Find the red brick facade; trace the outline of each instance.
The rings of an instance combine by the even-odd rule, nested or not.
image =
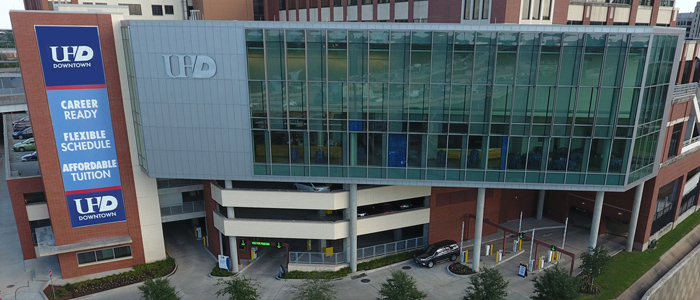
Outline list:
[[[58,246],[108,238],[128,236],[132,239],[132,258],[115,262],[95,264],[88,267],[78,267],[75,253],[66,253],[58,256],[64,278],[72,277],[136,265],[145,262],[144,257],[132,167],[127,134],[125,127],[125,119],[115,46],[115,38],[111,16],[104,14],[53,14],[30,12],[12,12],[11,15],[18,53],[20,57],[23,78],[33,78],[34,80],[25,80],[25,93],[34,128],[37,150],[40,154],[40,168],[54,235]],[[49,109],[45,87],[42,83],[43,76],[34,29],[34,25],[71,25],[98,26],[114,133],[114,141],[119,167],[127,222],[114,223],[76,228],[71,227],[70,220],[57,152],[55,145]]]

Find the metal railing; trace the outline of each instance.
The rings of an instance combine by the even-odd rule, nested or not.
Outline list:
[[[289,251],[289,259],[290,263],[305,264],[326,264],[335,265],[347,262],[344,252],[334,253],[310,252],[293,252]]]
[[[182,214],[205,211],[205,205],[203,200],[199,201],[185,202],[180,205],[169,206],[161,207],[161,216],[166,216]]]
[[[357,249],[358,260],[366,259],[374,257],[403,252],[424,247],[424,241],[423,237],[408,239],[367,247]],[[295,252],[289,251],[289,259],[290,263],[309,264],[326,264],[335,265],[348,262],[344,252],[333,253],[311,252]]]
[[[396,253],[424,247],[424,242],[423,237],[419,237],[415,238],[378,245],[357,249],[358,260],[364,259]]]
[[[700,136],[696,137],[695,137],[689,140],[683,142],[683,147],[689,146],[690,145],[696,142],[700,141]]]
[[[25,92],[23,87],[19,87],[17,88],[4,88],[0,89],[0,95],[5,95],[20,94],[24,94]]]
[[[698,84],[696,83],[687,83],[685,84],[675,85],[674,87],[673,94],[673,98],[677,98],[681,97],[694,95],[698,96]]]

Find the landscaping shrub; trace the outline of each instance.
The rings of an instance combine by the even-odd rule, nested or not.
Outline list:
[[[469,267],[461,263],[457,262],[453,262],[453,263],[449,265],[449,270],[453,273],[459,275],[467,275],[473,274],[477,273],[475,272]]]
[[[148,279],[162,277],[169,274],[175,267],[175,261],[170,256],[165,260],[159,261],[151,263],[134,266],[134,270],[122,273],[110,275],[105,277],[88,280],[63,286],[59,288],[67,294],[72,291],[72,297],[78,297],[87,295],[148,280]],[[47,293],[47,296],[52,297],[52,294]],[[57,287],[57,297],[58,295],[58,285]]]
[[[364,262],[358,264],[357,271],[369,270],[374,269],[393,264],[407,260],[412,259],[415,253],[419,252],[421,250],[415,250],[417,251],[412,251],[400,253],[389,255],[376,259]]]
[[[337,271],[313,271],[309,272],[301,271],[291,271],[284,274],[281,278],[288,279],[333,279],[345,277],[351,273],[351,270],[348,266]]]
[[[218,277],[229,277],[234,275],[236,274],[226,269],[219,268],[218,263],[216,263],[214,267],[210,273],[211,276]]]

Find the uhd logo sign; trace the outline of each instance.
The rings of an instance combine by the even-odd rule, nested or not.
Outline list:
[[[88,46],[50,46],[52,60],[54,61],[53,66],[54,69],[72,68],[79,68],[92,67],[92,65],[89,61],[93,58],[94,52],[92,48]]]
[[[62,51],[58,49],[58,46],[50,46],[53,62],[79,62],[88,61],[92,59],[94,55],[94,52],[92,48],[88,46],[60,46]],[[59,52],[62,52],[61,58],[59,60]]]
[[[106,223],[117,222],[126,220],[122,197],[121,190],[113,190],[111,191],[105,191],[81,194],[69,196],[69,202],[71,221],[74,227],[79,227]]]
[[[185,78],[189,77],[196,78],[212,78],[216,73],[216,65],[214,61],[211,57],[203,55],[162,55],[164,61],[166,74],[172,78]],[[176,65],[176,69],[172,68]]]
[[[116,209],[118,205],[116,198],[112,196],[103,196],[101,197],[92,197],[84,199],[86,203],[87,209],[86,211],[81,204],[83,199],[74,199],[77,210],[82,215],[91,213],[100,212],[105,212],[112,211]]]

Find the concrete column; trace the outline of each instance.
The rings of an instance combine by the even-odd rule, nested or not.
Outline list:
[[[644,182],[641,182],[636,188],[635,192],[635,196],[629,224],[627,241],[626,246],[626,251],[630,253],[633,249],[633,246],[639,214],[644,186]]]
[[[479,267],[481,252],[481,246],[483,223],[484,216],[485,194],[485,188],[479,188],[478,191],[477,200],[476,215],[475,230],[473,255],[472,270],[479,272]]]
[[[545,197],[545,190],[540,190],[539,192],[538,199],[537,212],[536,219],[538,220],[542,220],[543,214],[544,205]]]
[[[402,240],[402,233],[403,229],[401,228],[397,228],[399,229],[394,229],[393,233],[394,237],[394,241],[397,241]]]
[[[423,227],[423,241],[425,246],[429,245],[428,244],[429,230],[429,224],[424,224]]]
[[[219,241],[220,249],[219,253],[220,255],[224,255],[225,254],[224,251],[222,233],[217,230],[217,233],[219,237]]]
[[[323,252],[323,248],[325,248],[327,243],[325,239],[319,239],[319,252]]]
[[[348,254],[350,267],[352,272],[357,272],[357,184],[349,184],[349,206],[348,210],[349,216],[349,231],[348,235],[349,245],[350,250]]]
[[[233,188],[232,181],[233,180],[225,180],[225,189],[231,189]]]
[[[596,194],[595,206],[594,208],[590,234],[589,239],[589,251],[595,248],[597,244],[598,233],[599,229],[602,212],[603,202],[605,192],[599,190]]]
[[[234,236],[229,236],[230,252],[230,257],[232,269],[231,271],[235,273],[239,272],[238,260],[237,251],[237,238]]]
[[[235,216],[234,207],[226,207],[227,209],[227,215],[229,219],[231,219],[235,218]]]

